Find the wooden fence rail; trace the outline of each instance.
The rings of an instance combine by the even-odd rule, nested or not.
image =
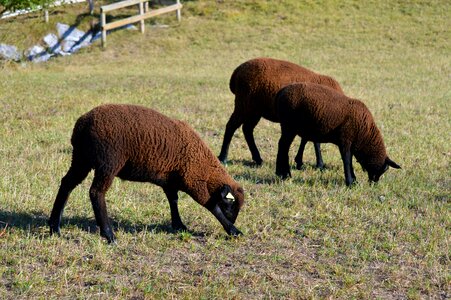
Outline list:
[[[101,15],[102,43],[102,47],[106,47],[106,36],[107,30],[109,30],[133,23],[140,22],[140,29],[141,33],[144,33],[144,20],[148,18],[167,13],[172,11],[176,11],[177,20],[180,21],[181,17],[181,11],[182,5],[179,0],[177,0],[175,4],[157,9],[149,11],[148,6],[148,0],[126,0],[124,1],[118,2],[107,5],[101,6]],[[138,4],[139,10],[139,14],[137,15],[109,23],[106,22],[106,13],[115,10],[126,7]]]

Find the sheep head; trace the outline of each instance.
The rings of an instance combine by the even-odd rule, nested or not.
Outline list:
[[[380,177],[387,171],[389,167],[390,167],[398,169],[402,169],[401,168],[398,164],[393,161],[388,157],[386,157],[384,162],[380,164],[374,164],[376,165],[371,164],[364,167],[368,173],[369,179],[369,181],[374,182],[378,182]]]
[[[224,215],[232,224],[235,223],[237,217],[244,200],[244,195],[243,190],[240,186],[234,190],[227,184],[221,187],[218,194],[219,199],[217,199],[217,203]]]
[[[229,235],[234,236],[238,236],[242,234],[237,228],[233,225],[244,202],[244,193],[242,188],[235,184],[233,188],[229,185],[225,184],[218,188],[217,188],[205,206],[218,220]]]

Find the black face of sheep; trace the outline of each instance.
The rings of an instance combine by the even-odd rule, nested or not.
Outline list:
[[[244,198],[244,193],[242,188],[238,188],[235,192],[229,185],[225,185],[213,194],[209,202],[206,206],[218,219],[228,234],[233,236],[237,236],[242,234],[238,229],[233,226],[236,220],[240,210],[240,203],[242,203]]]
[[[390,167],[397,169],[401,169],[401,167],[396,163],[389,158],[387,157],[382,165],[376,166],[367,166],[363,167],[363,163],[362,166],[368,173],[369,181],[372,182],[378,182],[380,178],[388,169]]]
[[[232,223],[235,223],[236,220],[240,209],[238,203],[235,198],[232,194],[232,191],[230,187],[226,185],[221,191],[221,201],[218,202],[219,206],[228,220]],[[242,194],[242,190],[238,191]]]

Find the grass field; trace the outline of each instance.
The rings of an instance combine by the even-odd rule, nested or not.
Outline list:
[[[182,22],[178,24],[173,14],[149,20],[144,36],[137,31],[117,31],[108,36],[108,47],[104,50],[97,44],[72,56],[57,58],[42,64],[0,62],[0,299],[168,299],[324,299],[449,299],[451,295],[450,250],[451,138],[451,3],[447,1],[265,1],[261,0],[209,1],[183,1]],[[323,154],[327,169],[321,172],[313,168],[314,154],[312,145],[308,143],[305,159],[309,166],[303,171],[292,170],[293,178],[283,182],[275,177],[275,160],[280,129],[278,125],[262,119],[254,133],[265,164],[259,168],[248,166],[251,158],[241,131],[237,131],[231,145],[227,170],[246,190],[246,203],[235,224],[245,236],[230,240],[216,219],[187,195],[180,193],[180,214],[189,232],[176,233],[171,230],[169,205],[161,188],[153,185],[116,180],[107,195],[107,205],[118,239],[117,245],[111,247],[98,234],[88,194],[92,173],[71,195],[63,216],[62,237],[50,237],[46,225],[60,181],[70,165],[70,137],[74,122],[81,114],[102,103],[133,103],[147,106],[191,124],[215,153],[219,152],[226,123],[233,109],[233,97],[228,87],[229,76],[237,65],[256,56],[268,56],[291,61],[336,78],[348,96],[363,100],[372,112],[383,135],[389,156],[402,166],[402,170],[390,169],[375,186],[368,184],[366,173],[356,164],[357,186],[345,187],[341,158],[335,145],[323,145]],[[52,31],[56,22],[77,23],[85,30],[92,17],[82,15],[87,11],[87,4],[81,4],[52,10],[49,24],[43,24],[37,14],[0,21],[0,43],[14,44],[22,48],[31,46],[45,34]],[[300,139],[296,140],[290,152],[293,160]],[[168,28],[150,26],[156,23],[167,24]]]

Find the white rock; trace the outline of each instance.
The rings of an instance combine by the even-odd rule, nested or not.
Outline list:
[[[30,48],[25,51],[25,56],[26,56],[28,60],[38,63],[39,62],[47,61],[52,56],[48,53],[47,53],[43,47],[38,45],[36,45]]]
[[[15,46],[4,44],[0,44],[0,59],[9,60],[19,61],[22,57],[22,55]]]

